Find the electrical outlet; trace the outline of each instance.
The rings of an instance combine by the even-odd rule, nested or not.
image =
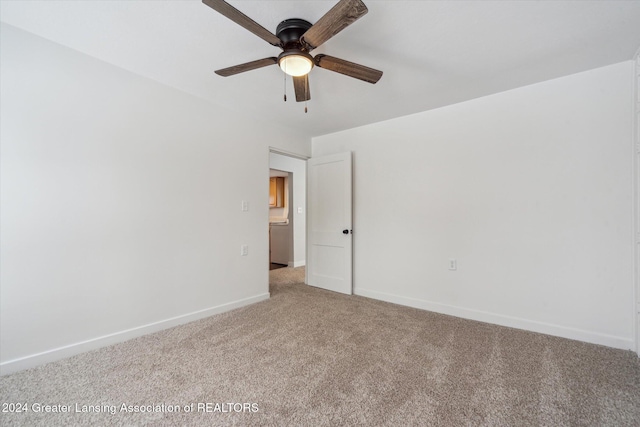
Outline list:
[[[244,201],[244,199],[241,203],[241,211],[243,211],[244,212],[249,210],[249,205],[248,201]]]
[[[248,245],[241,245],[241,256],[248,256]]]
[[[457,270],[457,260],[452,258],[450,258],[449,261],[449,270],[453,271]]]

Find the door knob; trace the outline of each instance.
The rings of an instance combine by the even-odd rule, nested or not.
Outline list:
[[[343,232],[343,234],[349,234],[349,230],[347,229],[345,229],[341,232]]]

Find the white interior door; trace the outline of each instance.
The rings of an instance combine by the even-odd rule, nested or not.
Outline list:
[[[334,155],[312,158],[307,161],[308,180],[307,219],[308,223],[307,284],[329,290],[352,295],[352,178],[351,153],[347,152]]]

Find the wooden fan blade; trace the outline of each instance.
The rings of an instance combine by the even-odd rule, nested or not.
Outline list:
[[[294,90],[295,88],[296,100],[298,102],[302,102],[310,100],[310,95],[308,74],[306,75],[297,77],[293,76]]]
[[[321,68],[327,69],[336,72],[358,79],[374,84],[380,79],[384,72],[348,61],[327,55],[320,54],[315,56],[314,60],[316,65]]]
[[[277,64],[277,57],[270,57],[234,66],[223,69],[217,70],[216,69],[215,73],[221,76],[225,77],[256,69],[271,65]]]
[[[210,7],[231,20],[243,27],[274,46],[281,46],[281,40],[268,30],[263,27],[223,0],[202,0],[204,4]]]
[[[319,46],[337,34],[352,23],[368,12],[366,5],[360,0],[341,0],[302,35],[300,40],[309,51]]]

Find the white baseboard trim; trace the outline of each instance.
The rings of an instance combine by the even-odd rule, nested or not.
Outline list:
[[[288,267],[292,267],[292,268],[304,266],[306,265],[306,260],[302,260],[300,261],[296,261],[290,262],[288,263]]]
[[[0,363],[0,375],[5,375],[69,357],[85,352],[111,345],[187,323],[269,299],[270,293],[265,293],[259,295],[209,308],[159,321],[107,335],[64,346],[16,359]]]
[[[482,311],[438,303],[359,288],[355,288],[354,293],[361,296],[406,306],[467,319],[535,332],[575,340],[626,350],[634,350],[634,343],[633,339],[610,335],[531,320]]]

